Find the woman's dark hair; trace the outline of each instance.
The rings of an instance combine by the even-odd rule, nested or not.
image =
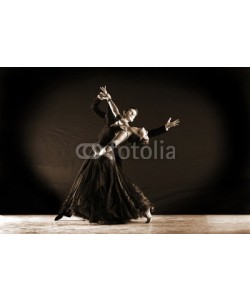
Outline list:
[[[128,142],[132,143],[130,144],[135,144],[139,146],[141,146],[149,144],[149,139],[140,139],[139,136],[131,135],[133,136],[129,137]]]

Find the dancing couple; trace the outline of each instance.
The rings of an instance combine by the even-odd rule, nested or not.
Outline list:
[[[70,217],[73,215],[89,220],[90,223],[109,224],[123,224],[132,219],[137,219],[142,217],[146,217],[146,223],[150,222],[152,218],[151,212],[153,211],[154,206],[135,183],[132,182],[124,173],[122,169],[122,161],[119,155],[118,146],[126,142],[135,143],[138,145],[144,145],[149,143],[150,138],[157,136],[165,132],[170,128],[179,125],[179,119],[172,122],[170,117],[164,126],[147,131],[145,128],[132,127],[129,123],[133,122],[138,113],[138,109],[132,106],[121,114],[118,108],[107,91],[106,87],[100,87],[101,91],[94,100],[91,108],[96,115],[104,119],[105,124],[99,136],[98,143],[102,148],[93,147],[93,156],[84,161],[75,179],[67,197],[54,221],[60,220],[64,216]],[[107,101],[108,104],[106,112],[100,109],[99,104],[103,101]]]

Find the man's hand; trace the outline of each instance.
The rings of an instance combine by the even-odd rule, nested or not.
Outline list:
[[[167,130],[172,127],[176,127],[175,126],[179,125],[180,122],[179,119],[175,120],[176,121],[171,122],[171,116],[168,121],[167,121],[165,125],[166,129]]]

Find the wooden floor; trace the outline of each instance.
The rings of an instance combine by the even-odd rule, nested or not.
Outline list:
[[[132,221],[128,224],[116,225],[107,225],[89,224],[89,222],[76,217],[69,218],[65,217],[59,221],[55,222],[54,219],[55,215],[0,215],[0,233],[5,234],[12,234],[16,233],[25,234],[107,234],[183,234],[209,234],[226,233],[230,234],[235,233],[250,233],[250,215],[154,215],[151,223],[145,225],[145,219],[144,218]]]

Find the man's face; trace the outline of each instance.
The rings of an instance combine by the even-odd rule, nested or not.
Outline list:
[[[133,122],[134,120],[137,115],[137,111],[134,109],[131,109],[127,110],[127,112],[125,114],[126,119],[127,118],[129,122]]]

